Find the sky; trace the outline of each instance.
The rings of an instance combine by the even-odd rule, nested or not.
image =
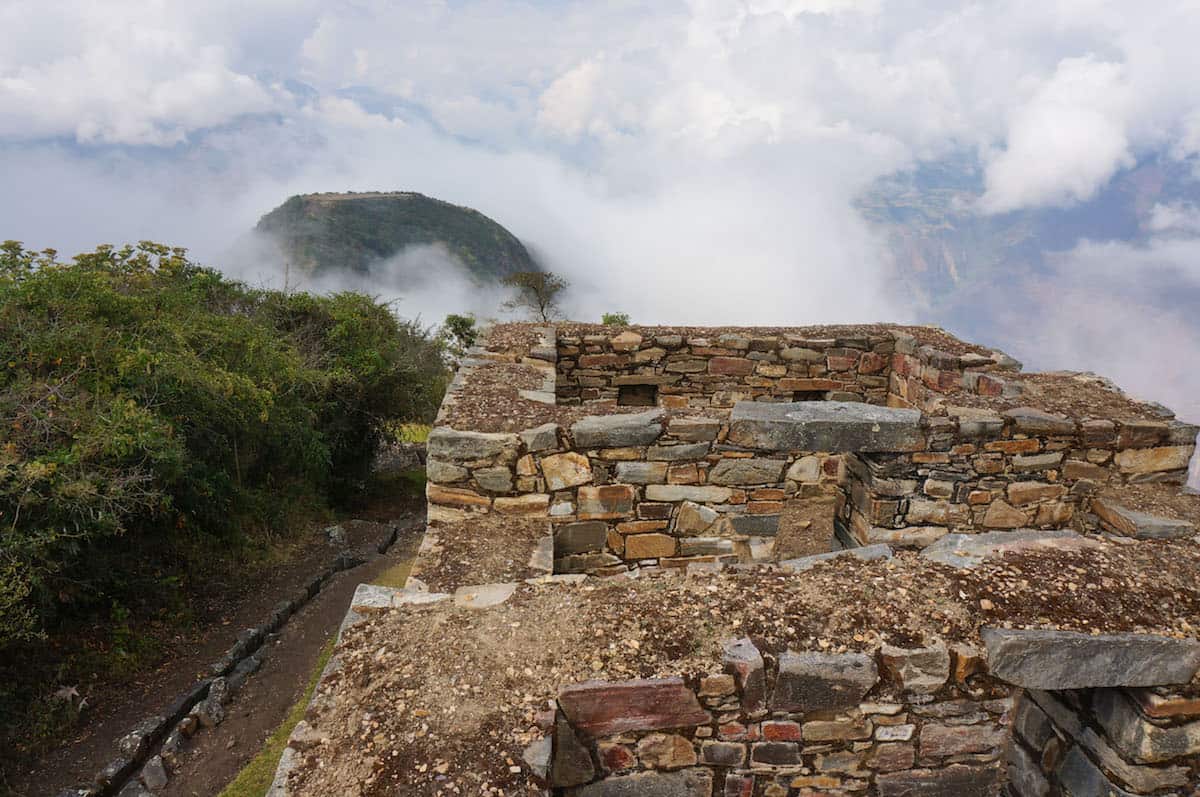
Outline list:
[[[1200,0],[990,0],[781,0],[628,2],[316,0],[54,0],[5,0],[0,15],[0,236],[69,253],[143,237],[188,247],[197,258],[252,280],[277,280],[266,266],[229,257],[230,248],[267,211],[294,193],[335,190],[414,190],[479,209],[509,228],[573,284],[568,313],[586,320],[617,309],[644,323],[808,323],[885,320],[937,324],[936,313],[906,292],[882,234],[864,220],[854,201],[879,178],[946,158],[964,158],[980,173],[982,189],[965,210],[987,216],[1086,203],[1123,171],[1152,156],[1182,173],[1200,174]],[[1200,321],[1149,287],[1160,277],[1187,295],[1200,285],[1200,209],[1187,203],[1155,208],[1142,242],[1085,241],[1055,257],[1053,271],[984,307],[998,345],[1042,367],[1089,367],[1200,416],[1200,376],[1175,366],[1200,354]],[[398,297],[400,312],[433,322],[450,310],[482,310],[494,297],[474,297],[469,285],[436,286],[394,277],[378,290]],[[439,256],[426,251],[404,254],[410,266]],[[999,306],[1027,293],[1024,310]]]

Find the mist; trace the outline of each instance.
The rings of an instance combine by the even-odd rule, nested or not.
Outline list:
[[[1081,369],[1108,375],[1133,394],[1172,406],[1185,418],[1200,419],[1200,322],[1195,312],[1200,231],[1193,204],[1157,209],[1148,243],[1084,242],[1052,258],[1048,272],[1001,274],[956,314],[924,301],[855,202],[874,180],[964,151],[984,182],[973,211],[984,215],[1086,203],[1133,163],[1157,157],[1181,175],[1200,176],[1200,19],[1189,0],[1159,3],[1147,11],[1116,0],[984,4],[806,0],[698,0],[657,4],[469,0],[452,4],[216,2],[203,8],[112,2],[100,16],[79,0],[54,5],[13,0],[0,16],[0,236],[72,254],[98,245],[150,239],[187,247],[196,259],[253,283],[316,290],[359,290],[391,301],[399,314],[435,325],[450,311],[494,317],[504,294],[477,286],[443,247],[412,248],[362,274],[311,279],[283,273],[276,252],[245,243],[258,218],[293,194],[323,191],[412,190],[481,211],[513,232],[572,285],[563,309],[579,321],[621,310],[639,323],[782,324],[885,321],[938,324],[1023,359],[1031,369]]]

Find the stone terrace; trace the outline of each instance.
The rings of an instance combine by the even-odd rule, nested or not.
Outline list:
[[[1200,785],[1199,497],[1181,491],[1197,430],[1087,374],[1023,374],[1013,359],[926,328],[878,326],[719,330],[517,325],[495,327],[459,372],[429,442],[429,531],[405,591],[362,587],[338,653],[288,751],[274,794],[565,794],[592,797],[745,797],[793,795],[1193,794]]]

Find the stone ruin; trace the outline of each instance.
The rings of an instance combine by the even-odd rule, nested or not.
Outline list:
[[[497,326],[461,365],[428,441],[428,531],[406,590],[363,589],[354,611],[501,611],[515,593],[663,579],[696,580],[734,605],[761,578],[788,585],[853,564],[886,562],[898,569],[938,566],[948,579],[1013,562],[1012,583],[1051,577],[1023,563],[1070,562],[1086,581],[1089,558],[1143,549],[1170,562],[1197,547],[1200,499],[1183,491],[1199,430],[1160,406],[1136,401],[1094,374],[1024,374],[1018,361],[930,328],[884,326],[777,329],[617,328],[570,324]],[[847,644],[780,647],[730,628],[704,672],[560,683],[517,767],[521,786],[487,793],[686,797],[817,795],[1200,795],[1200,617],[1182,603],[1177,624],[1153,634],[1074,614],[1069,595],[1059,617],[989,623],[987,598],[968,605],[970,638],[887,638],[864,616]]]

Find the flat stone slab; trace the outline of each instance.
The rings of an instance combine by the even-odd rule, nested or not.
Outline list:
[[[401,590],[390,587],[363,583],[357,586],[351,604],[351,609],[374,609],[391,608],[394,604],[395,597],[400,594]]]
[[[577,447],[582,449],[599,448],[614,448],[645,445],[655,442],[662,432],[663,411],[658,409],[640,413],[585,417],[571,426],[571,433]]]
[[[993,676],[1024,688],[1050,690],[1129,686],[1150,686],[1188,683],[1200,668],[1200,640],[1127,633],[1103,635],[1093,635],[1077,632],[1051,630],[983,628],[980,633],[987,650],[989,671]]]
[[[730,417],[729,443],[747,448],[777,451],[807,450],[836,453],[847,452],[906,452],[924,450],[926,441],[921,425],[921,413],[917,410],[890,408],[855,402],[820,401],[785,403],[753,402],[743,401],[735,404]]]
[[[712,717],[701,707],[694,694],[681,678],[641,679],[619,682],[589,681],[564,687],[558,695],[558,703],[573,727],[580,732],[595,738],[621,733],[686,727],[710,723]]]
[[[585,786],[569,789],[566,793],[572,797],[710,797],[714,783],[712,771],[704,768],[691,768],[673,772],[647,772],[608,778]]]
[[[878,672],[874,659],[866,654],[852,653],[833,654],[817,652],[794,653],[789,651],[779,657],[779,671],[771,701],[771,711],[804,711],[848,709],[857,705],[878,680]]]
[[[459,607],[477,609],[486,609],[502,604],[510,598],[517,588],[517,584],[513,582],[458,587],[454,594],[454,604]]]
[[[1194,535],[1198,529],[1188,521],[1159,516],[1127,508],[1109,499],[1098,497],[1092,501],[1092,510],[1104,523],[1119,534],[1140,539],[1175,539]]]
[[[922,557],[960,568],[971,568],[1009,553],[1041,549],[1080,550],[1100,547],[1099,543],[1069,530],[1014,530],[973,534],[948,534],[927,547],[921,553]]]
[[[822,562],[844,557],[852,557],[867,561],[892,558],[893,552],[889,546],[884,544],[875,544],[866,546],[835,551],[781,561],[777,564],[780,568],[793,572],[803,572]]]

